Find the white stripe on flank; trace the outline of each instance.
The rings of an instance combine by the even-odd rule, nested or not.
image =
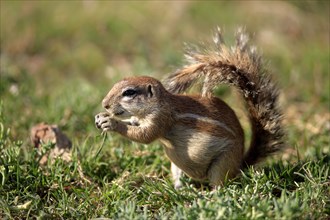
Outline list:
[[[223,123],[220,122],[213,119],[195,114],[189,113],[183,113],[185,114],[180,114],[176,117],[181,118],[194,118],[194,119],[198,120],[212,124],[216,125],[226,130],[232,134],[235,135],[235,133],[228,127]]]

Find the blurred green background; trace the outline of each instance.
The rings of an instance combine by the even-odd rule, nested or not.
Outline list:
[[[6,124],[11,127],[13,137],[21,139],[26,138],[28,129],[34,124],[41,121],[58,124],[73,136],[78,137],[96,133],[93,123],[93,115],[101,110],[101,101],[114,82],[125,76],[136,75],[150,75],[159,79],[183,65],[183,42],[194,43],[211,40],[212,31],[217,25],[224,29],[226,42],[233,43],[235,29],[244,25],[253,38],[254,42],[267,60],[269,68],[283,90],[282,101],[290,127],[294,123],[293,133],[301,128],[296,129],[299,123],[304,124],[302,130],[306,129],[305,125],[310,119],[313,127],[318,120],[312,117],[326,118],[325,124],[329,122],[329,1],[323,1],[147,1],[11,1],[1,0],[1,49],[0,53],[1,69],[1,97]]]
[[[224,219],[268,219],[326,219],[329,215],[329,134],[330,130],[329,21],[329,1],[130,1],[18,1],[0,0],[0,206],[0,217],[11,219],[79,219],[108,216],[112,219],[169,219]],[[110,134],[104,144],[100,132],[94,125],[94,115],[102,110],[101,101],[115,82],[126,76],[139,75],[149,75],[160,79],[184,65],[183,54],[184,42],[190,43],[209,42],[212,38],[212,31],[217,25],[224,30],[225,39],[228,44],[235,43],[234,34],[237,27],[244,26],[251,35],[254,43],[263,54],[268,68],[281,88],[280,102],[284,112],[286,128],[288,132],[288,148],[281,155],[268,160],[266,166],[245,171],[242,175],[214,193],[208,193],[190,186],[189,180],[182,191],[175,191],[170,181],[170,163],[158,142],[148,145],[134,143],[115,134]],[[65,163],[61,159],[42,168],[38,164],[38,156],[29,139],[29,129],[41,121],[56,125],[73,141],[73,162]],[[233,107],[241,120],[248,140],[250,131],[242,99],[225,86],[219,89],[218,95]],[[44,152],[51,147],[44,145]]]

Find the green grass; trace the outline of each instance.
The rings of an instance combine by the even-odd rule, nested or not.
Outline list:
[[[0,219],[88,219],[104,217],[112,219],[328,219],[330,215],[330,148],[329,133],[330,129],[329,60],[329,3],[325,1],[270,1],[272,10],[266,10],[270,6],[256,2],[146,2],[142,3],[132,2],[79,2],[9,1],[0,1],[1,46],[0,54]],[[94,126],[94,115],[102,110],[100,101],[115,82],[125,76],[134,75],[151,75],[160,79],[181,65],[183,42],[196,42],[210,39],[211,29],[218,25],[225,28],[226,42],[233,42],[233,32],[238,25],[245,25],[254,36],[255,42],[269,62],[269,66],[282,89],[281,99],[288,135],[288,150],[249,170],[244,170],[242,174],[215,192],[211,192],[205,187],[197,187],[187,177],[183,189],[176,191],[172,185],[170,175],[170,163],[158,142],[148,145],[137,144],[114,134],[109,134],[104,138]],[[59,159],[41,168],[38,163],[40,156],[29,140],[29,131],[32,126],[43,121],[58,125],[73,142],[72,162],[64,162]],[[226,88],[220,88],[218,94],[236,109],[249,138],[250,130],[239,99]],[[44,145],[45,152],[52,145]]]

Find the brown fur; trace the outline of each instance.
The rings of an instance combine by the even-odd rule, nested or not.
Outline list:
[[[216,40],[216,49],[204,53],[189,51],[187,55],[190,64],[179,70],[165,81],[166,88],[156,79],[149,77],[131,77],[116,83],[104,99],[102,103],[107,112],[96,115],[95,122],[99,129],[117,132],[131,140],[143,143],[150,143],[158,138],[163,144],[167,155],[172,163],[172,172],[176,189],[181,186],[180,177],[182,171],[194,179],[208,181],[214,186],[221,185],[225,179],[234,177],[244,165],[250,165],[280,149],[283,144],[283,131],[281,125],[281,115],[276,104],[277,98],[277,91],[274,85],[264,73],[259,57],[254,50],[247,46],[247,37],[243,33],[238,34],[237,47],[230,49],[224,46],[219,31]],[[252,143],[248,153],[244,156],[244,134],[240,124],[233,110],[225,103],[218,98],[212,95],[213,88],[223,82],[231,84],[239,88],[247,103],[253,131]],[[202,77],[204,77],[202,95],[181,95],[177,94],[185,91]]]
[[[165,151],[170,159],[174,163],[187,174],[192,177],[199,180],[208,180],[214,185],[218,185],[222,183],[227,175],[232,176],[236,175],[239,169],[239,163],[236,161],[242,161],[244,137],[242,129],[236,116],[229,106],[219,99],[215,97],[208,97],[175,95],[167,92],[159,81],[150,77],[132,77],[119,82],[110,91],[103,101],[103,106],[107,109],[107,113],[101,113],[96,116],[96,123],[98,127],[103,129],[117,132],[130,139],[142,143],[149,143],[158,139],[165,145]],[[133,88],[142,92],[127,101],[122,92],[129,88]],[[131,125],[122,121],[133,116],[137,118],[138,126]],[[116,116],[115,114],[124,110],[126,112]],[[220,158],[225,158],[225,162]]]
[[[237,30],[236,43],[235,47],[227,47],[224,43],[220,29],[218,29],[214,38],[214,46],[209,48],[204,48],[201,50],[188,50],[186,55],[188,62],[186,66],[178,70],[172,75],[165,80],[165,87],[172,93],[182,93],[195,83],[201,78],[205,79],[201,82],[203,87],[201,92],[203,97],[212,96],[212,90],[220,84],[228,84],[234,86],[240,91],[246,102],[252,129],[252,139],[250,147],[242,163],[243,168],[256,163],[270,155],[281,150],[284,146],[284,137],[285,135],[282,123],[282,114],[278,106],[278,90],[264,66],[261,57],[254,46],[249,45],[249,36],[241,29]]]

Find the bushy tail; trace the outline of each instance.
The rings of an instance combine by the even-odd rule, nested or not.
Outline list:
[[[185,54],[188,64],[171,75],[163,82],[165,86],[171,93],[182,93],[198,81],[198,79],[203,78],[202,87],[202,96],[208,96],[212,94],[214,88],[221,83],[230,84],[237,88],[241,93],[245,99],[252,127],[252,138],[250,147],[242,164],[243,168],[256,163],[260,160],[281,149],[284,145],[284,131],[282,125],[282,115],[278,105],[278,89],[271,79],[267,72],[263,67],[261,57],[257,53],[256,48],[248,44],[249,38],[242,28],[238,30],[236,36],[236,46],[229,48],[225,45],[219,27],[214,38],[214,47],[210,49],[189,48]]]

